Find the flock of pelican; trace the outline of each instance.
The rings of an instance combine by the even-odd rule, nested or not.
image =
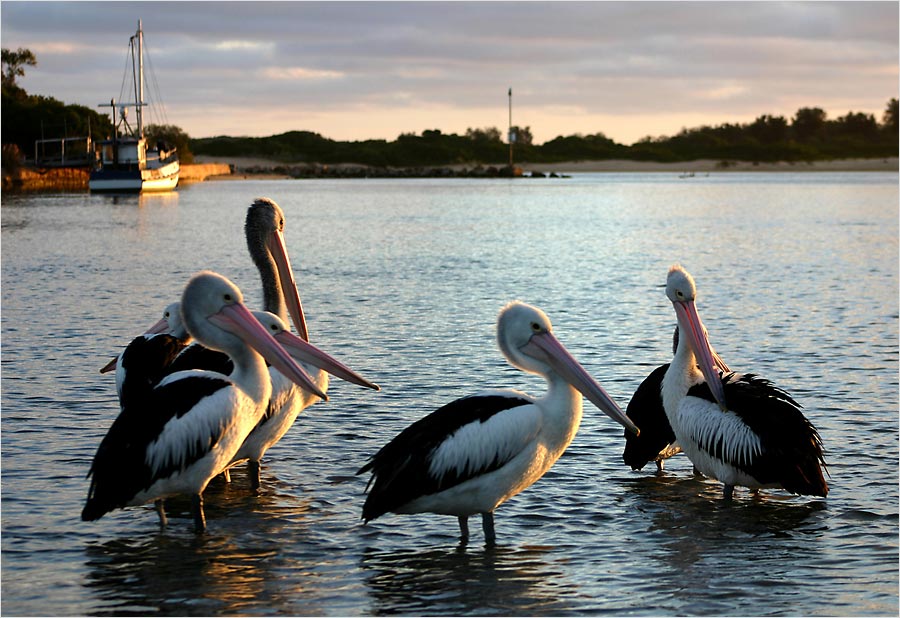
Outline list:
[[[498,346],[511,366],[545,378],[548,390],[539,398],[514,390],[483,391],[451,402],[410,425],[375,453],[356,474],[371,473],[361,517],[368,522],[388,513],[435,513],[457,516],[462,543],[469,541],[468,516],[481,515],[485,545],[496,544],[493,515],[496,508],[543,477],[574,439],[582,418],[582,396],[626,429],[625,462],[636,470],[654,460],[661,471],[664,459],[684,451],[698,474],[723,482],[725,499],[732,499],[735,487],[781,488],[795,494],[826,496],[823,447],[818,433],[789,395],[756,375],[733,373],[714,351],[696,308],[696,286],[690,274],[677,264],[668,273],[666,293],[675,310],[677,325],[672,362],[653,371],[637,389],[625,413],[555,336],[548,316],[538,308],[514,300],[501,309],[496,326]],[[260,197],[248,208],[245,230],[249,252],[260,274],[264,305],[261,311],[248,310],[239,287],[219,274],[203,270],[189,279],[180,300],[167,306],[162,317],[100,370],[115,373],[120,412],[100,444],[89,470],[90,485],[82,520],[96,520],[112,510],[155,502],[161,525],[166,526],[164,499],[177,495],[190,496],[195,530],[206,530],[202,495],[210,480],[246,460],[253,491],[260,487],[260,461],[291,427],[302,410],[327,396],[329,375],[377,391],[379,387],[312,344],[283,237],[284,213],[274,201]]]

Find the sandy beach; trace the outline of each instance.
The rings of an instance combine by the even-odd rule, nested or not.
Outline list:
[[[709,159],[675,163],[647,162],[626,160],[573,161],[558,163],[536,163],[520,162],[516,163],[526,172],[561,173],[634,172],[669,172],[678,174],[737,171],[742,172],[754,171],[765,172],[792,172],[805,171],[812,172],[857,171],[900,171],[900,160],[896,157],[871,159],[843,159],[827,161],[758,163],[734,161],[729,161],[727,166],[723,166],[721,161]],[[195,163],[225,163],[233,166],[235,175],[243,175],[250,169],[257,171],[278,166],[291,165],[269,159],[246,157],[218,157],[203,155],[198,155],[194,157]],[[447,167],[452,169],[474,167],[473,165],[452,165]],[[336,164],[330,167],[351,166],[358,167],[358,164]]]

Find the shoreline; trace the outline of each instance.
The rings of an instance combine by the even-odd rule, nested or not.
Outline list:
[[[351,163],[331,164],[286,163],[264,158],[240,157],[218,157],[199,155],[194,157],[194,163],[182,165],[182,183],[213,181],[319,178],[482,178],[514,177],[527,178],[567,178],[574,174],[599,173],[667,173],[683,178],[690,178],[698,175],[707,176],[711,173],[751,172],[899,172],[898,157],[867,159],[843,159],[809,162],[756,162],[722,161],[708,159],[670,163],[623,160],[573,161],[558,163],[538,163],[518,162],[512,170],[506,165],[462,164],[400,168],[383,168]],[[25,167],[2,171],[2,191],[31,191],[88,190],[88,170],[83,168],[34,169]]]
[[[675,163],[625,160],[572,161],[557,163],[540,163],[518,162],[515,167],[522,168],[524,175],[539,174],[658,172],[668,172],[676,174],[719,172],[864,172],[879,171],[900,172],[900,159],[896,157],[868,159],[842,159],[807,162],[760,162],[726,161],[707,159]],[[287,163],[264,158],[244,157],[218,157],[206,155],[195,155],[194,159],[197,164],[217,163],[229,165],[232,171],[231,176],[219,176],[209,179],[271,178],[290,178],[291,174],[281,172],[291,168],[316,167],[340,174],[362,169],[376,169],[369,166],[351,163],[331,164],[326,166],[298,163]],[[498,166],[471,164],[440,165],[411,168],[390,168],[394,170],[419,170],[428,167],[439,170],[450,170],[454,172],[481,167],[485,168]]]

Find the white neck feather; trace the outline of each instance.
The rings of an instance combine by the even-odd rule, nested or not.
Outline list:
[[[678,407],[690,388],[704,381],[702,373],[697,366],[695,356],[686,341],[685,333],[680,333],[679,340],[675,355],[663,379],[662,388],[663,403],[666,414],[673,427],[677,422],[677,415]]]

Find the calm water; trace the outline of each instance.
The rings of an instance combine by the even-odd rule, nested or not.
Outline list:
[[[2,213],[2,610],[5,615],[291,615],[447,614],[458,615],[632,614],[637,615],[896,615],[898,611],[898,174],[731,174],[681,180],[670,174],[584,175],[566,179],[502,180],[234,181],[190,185],[169,196],[3,195]],[[669,461],[664,475],[624,467],[621,429],[589,405],[574,443],[544,479],[497,510],[498,549],[486,552],[476,520],[472,545],[459,549],[454,517],[388,515],[364,527],[359,521],[366,479],[353,475],[369,456],[409,423],[455,397],[498,386],[541,393],[543,381],[508,367],[495,346],[493,321],[502,305],[515,297],[542,307],[553,320],[557,336],[624,407],[643,377],[669,359],[674,313],[661,288],[670,263],[682,262],[699,282],[699,308],[716,347],[732,368],[759,372],[794,394],[819,429],[828,450],[831,492],[827,499],[796,498],[775,490],[723,504],[718,483],[695,480],[683,455]],[[80,521],[91,457],[118,411],[113,379],[97,370],[175,298],[192,272],[211,267],[238,282],[252,305],[260,305],[258,277],[248,257],[242,231],[245,209],[256,196],[272,197],[286,210],[288,243],[314,341],[383,387],[379,394],[335,381],[328,402],[309,408],[263,463],[264,493],[250,496],[242,469],[229,487],[215,481],[206,492],[209,534],[194,535],[186,501],[172,501],[169,528],[161,533],[152,507],[130,508],[89,524]]]

